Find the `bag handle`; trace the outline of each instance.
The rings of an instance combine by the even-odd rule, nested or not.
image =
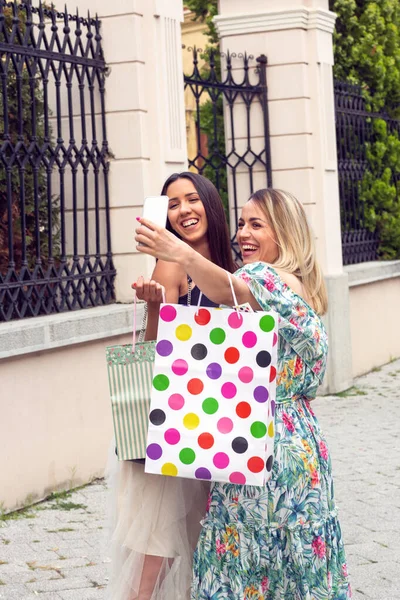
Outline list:
[[[234,289],[233,284],[231,273],[227,272],[229,282],[234,302],[233,307],[237,309],[237,312],[239,312],[238,308],[238,303]]]
[[[132,349],[132,353],[134,353],[136,348],[136,327],[137,305],[137,295],[135,292],[134,299],[133,322],[133,336]],[[145,332],[147,316],[147,302],[145,305],[143,318],[140,333],[139,331],[138,341],[139,343],[143,342]],[[162,285],[162,298],[164,305],[166,302],[165,290]]]
[[[232,277],[230,273],[226,271],[228,278],[232,294],[233,301],[233,306],[238,314],[240,313],[239,309],[238,308],[238,304],[232,281]],[[202,295],[201,289],[200,291],[199,298],[197,306],[199,309],[203,293]]]

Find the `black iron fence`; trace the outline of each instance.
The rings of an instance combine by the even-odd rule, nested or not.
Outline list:
[[[234,240],[239,208],[254,190],[263,187],[272,186],[267,84],[267,57],[261,54],[255,61],[252,55],[231,53],[223,54],[211,51],[203,53],[201,49],[187,48],[192,54],[191,72],[184,75],[186,112],[188,139],[189,168],[209,178],[217,187],[225,205],[228,219],[231,223],[232,245],[236,259],[240,259]]]
[[[106,304],[114,299],[113,283],[115,276],[111,252],[108,183],[109,169],[104,100],[106,70],[101,43],[99,19],[58,12],[40,5],[35,9],[28,0],[21,4],[0,0],[0,321],[8,320]]]
[[[397,131],[400,135],[400,122],[389,118],[385,113],[373,113],[367,110],[366,104],[360,87],[345,82],[334,81],[337,147],[341,216],[343,260],[345,265],[374,260],[378,259],[379,235],[369,224],[365,198],[366,184],[384,173],[378,174],[367,152],[377,140],[374,126],[378,118],[385,121],[389,132]],[[399,188],[400,181],[396,181],[397,175],[392,172],[390,182]],[[370,174],[370,180],[365,179]]]

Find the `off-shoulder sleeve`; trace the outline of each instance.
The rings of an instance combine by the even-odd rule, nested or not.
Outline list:
[[[273,268],[261,261],[244,266],[234,274],[245,281],[254,297],[263,310],[274,310],[280,315],[279,334],[286,341],[308,366],[321,382],[326,368],[327,348],[327,335],[321,319],[303,299],[295,293],[279,276]]]

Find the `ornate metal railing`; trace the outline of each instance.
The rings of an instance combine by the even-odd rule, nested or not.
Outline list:
[[[210,179],[216,186],[224,202],[232,233],[235,231],[239,206],[243,204],[254,189],[272,186],[267,83],[267,58],[263,54],[255,60],[252,55],[228,53],[222,54],[215,51],[207,52],[194,48],[187,48],[192,54],[192,72],[184,75],[188,138],[189,167]],[[232,244],[236,259],[240,259],[234,240],[233,234]],[[228,191],[230,200],[228,210]]]
[[[23,3],[0,1],[0,321],[8,320],[106,304],[114,299],[113,285],[115,274],[111,252],[108,180],[109,167],[104,100],[106,67],[101,44],[100,24],[99,19],[58,12],[41,4],[35,9],[28,0]]]
[[[385,114],[372,113],[366,109],[366,104],[360,87],[345,82],[334,81],[336,124],[337,150],[341,215],[343,262],[345,265],[373,260],[377,260],[379,240],[377,232],[371,231],[366,227],[365,212],[365,205],[361,196],[361,184],[368,168],[367,146],[374,141],[373,120],[377,118],[388,120]],[[393,122],[390,127],[395,127]]]

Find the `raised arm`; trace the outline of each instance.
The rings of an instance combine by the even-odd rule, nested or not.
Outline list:
[[[189,274],[196,284],[205,295],[217,304],[233,305],[232,295],[226,271],[211,262],[198,253],[187,244],[166,230],[145,219],[140,219],[141,226],[136,229],[135,239],[138,244],[137,249],[141,252],[158,258],[168,262],[172,262],[180,265],[185,273]],[[247,302],[255,309],[260,308],[246,284],[243,280],[233,277],[234,290],[240,304]]]

